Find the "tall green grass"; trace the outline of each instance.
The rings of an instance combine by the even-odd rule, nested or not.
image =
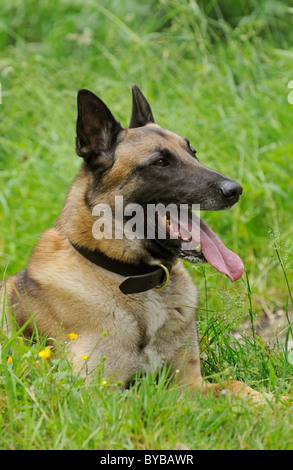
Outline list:
[[[25,2],[13,0],[1,6],[0,33],[0,81],[2,85],[0,152],[0,256],[1,274],[10,275],[24,268],[41,232],[54,224],[64,202],[69,186],[81,163],[74,150],[77,90],[87,87],[103,99],[125,127],[129,124],[131,103],[131,84],[137,83],[150,101],[157,123],[188,138],[196,149],[201,162],[241,182],[244,192],[240,202],[231,211],[201,214],[227,245],[242,257],[247,271],[243,279],[233,284],[210,267],[186,265],[199,289],[198,325],[204,375],[211,381],[232,377],[264,391],[273,391],[278,400],[265,407],[254,407],[237,399],[193,397],[168,384],[166,373],[155,378],[147,376],[127,392],[106,393],[99,379],[88,388],[67,364],[65,352],[48,363],[37,355],[45,344],[24,341],[16,330],[14,338],[3,338],[0,382],[1,448],[69,449],[73,448],[154,449],[187,448],[293,448],[293,430],[290,404],[281,404],[280,395],[292,393],[292,227],[291,218],[293,187],[292,105],[288,103],[288,83],[292,78],[292,3],[288,2],[174,1],[151,1],[144,5],[135,1],[49,0]],[[270,316],[282,309],[284,321],[270,345],[260,336],[258,320],[266,311]],[[248,321],[249,332],[241,328],[243,321]]]
[[[5,340],[2,347],[0,369],[0,422],[1,428],[0,449],[53,449],[57,450],[80,449],[160,450],[169,449],[183,450],[192,449],[292,449],[293,429],[291,403],[283,400],[281,395],[290,393],[289,383],[293,367],[287,360],[281,347],[271,351],[261,339],[244,336],[241,341],[233,339],[231,326],[217,319],[209,325],[209,331],[200,334],[200,342],[203,353],[203,370],[207,380],[216,381],[233,378],[243,380],[263,391],[273,391],[275,398],[262,405],[254,405],[247,400],[225,394],[217,399],[199,394],[192,395],[174,382],[170,382],[166,368],[159,373],[142,377],[138,374],[133,386],[122,392],[104,380],[102,367],[94,380],[87,386],[78,374],[72,370],[68,361],[65,346],[57,343],[51,350],[51,360],[39,356],[45,345],[42,341],[36,342],[24,340],[16,330],[11,338]]]

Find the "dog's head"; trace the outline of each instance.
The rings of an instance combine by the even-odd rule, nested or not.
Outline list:
[[[223,245],[218,238],[207,225],[193,214],[192,209],[195,205],[202,210],[216,211],[230,208],[238,201],[242,191],[241,185],[218,172],[202,165],[196,156],[196,152],[187,139],[160,127],[155,121],[149,103],[136,85],[132,87],[133,101],[130,123],[128,129],[123,129],[106,105],[95,95],[87,90],[80,90],[78,97],[78,110],[76,148],[77,154],[84,159],[84,169],[89,173],[89,183],[85,197],[89,208],[93,209],[98,203],[108,204],[113,209],[115,205],[115,197],[122,196],[124,208],[128,205],[137,205],[143,209],[143,235],[140,239],[140,254],[148,263],[172,261],[179,256],[194,262],[207,261],[220,271],[225,273],[233,280],[238,279],[244,270],[241,260]],[[155,208],[168,208],[163,217],[160,210],[155,210],[155,233],[154,237],[148,237],[147,228],[152,226],[147,208]],[[188,215],[184,219],[176,220],[174,214],[181,207],[187,208]],[[124,225],[129,221],[130,213],[126,211],[123,218]],[[162,226],[166,227],[166,238],[160,236]],[[192,237],[196,245],[188,245]],[[175,212],[169,210],[173,206]]]

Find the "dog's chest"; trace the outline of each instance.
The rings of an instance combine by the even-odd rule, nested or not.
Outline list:
[[[175,350],[182,347],[182,338],[188,334],[189,324],[194,321],[195,309],[194,311],[195,304],[193,296],[189,299],[190,307],[182,308],[183,300],[179,304],[181,307],[178,307],[178,297],[176,296],[165,297],[164,300],[159,296],[154,296],[150,295],[147,301],[138,307],[134,314],[137,336],[136,334],[136,349],[143,367],[145,364],[153,374],[157,368],[167,362],[171,361]]]
[[[144,337],[143,339],[146,343],[151,341],[155,339],[158,331],[162,328],[162,326],[166,324],[168,318],[168,314],[165,308],[163,308],[155,303],[154,304],[150,303],[142,311],[138,316],[138,321],[140,328],[141,333]]]
[[[195,322],[196,290],[194,285],[185,270],[177,268],[166,289],[157,292],[153,290],[127,296],[118,291],[116,283],[105,282],[105,278],[87,277],[86,289],[79,289],[78,297],[74,294],[74,301],[71,305],[70,314],[71,330],[79,333],[79,345],[73,344],[82,354],[86,353],[91,359],[93,368],[98,364],[102,356],[108,357],[105,365],[107,376],[115,375],[121,370],[125,370],[126,380],[136,371],[149,369],[153,374],[160,365],[171,363],[176,350],[183,349],[187,346],[192,324]],[[106,331],[107,335],[103,337],[102,333]]]
[[[166,348],[162,342],[162,338],[168,338],[169,334],[168,320],[169,314],[165,308],[157,308],[157,304],[152,307],[154,308],[147,308],[144,313],[144,316],[140,315],[138,317],[139,340],[138,349],[143,366],[147,366],[152,374],[156,369],[164,363],[168,355],[168,348]]]

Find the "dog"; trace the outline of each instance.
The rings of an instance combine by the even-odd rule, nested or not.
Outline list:
[[[218,172],[205,166],[198,160],[196,152],[187,139],[161,127],[155,122],[150,104],[137,86],[132,86],[133,103],[129,128],[123,128],[102,100],[89,90],[80,90],[77,98],[76,152],[83,160],[81,168],[71,186],[64,206],[54,226],[42,234],[26,268],[5,281],[5,312],[12,312],[17,325],[26,337],[31,338],[36,327],[39,333],[48,338],[58,337],[60,341],[68,341],[68,334],[74,333],[75,339],[70,344],[70,356],[74,369],[83,374],[85,369],[82,357],[86,357],[87,374],[92,376],[104,359],[104,377],[117,381],[122,389],[128,387],[135,372],[148,370],[153,373],[164,364],[180,384],[184,384],[194,392],[201,391],[219,395],[224,388],[235,394],[257,400],[261,394],[236,380],[214,384],[205,382],[201,375],[199,347],[195,322],[195,314],[197,303],[197,290],[182,261],[186,259],[194,263],[207,262],[234,281],[240,278],[244,268],[240,258],[225,247],[218,237],[202,219],[196,224],[200,238],[192,249],[183,249],[184,235],[193,233],[191,205],[198,204],[201,210],[216,211],[228,209],[238,202],[242,192],[241,185]],[[174,228],[170,217],[162,217],[156,212],[155,237],[93,236],[93,227],[98,219],[95,213],[95,206],[109,207],[113,212],[117,197],[123,198],[124,204],[135,204],[144,209],[150,205],[185,205],[188,209],[188,220]],[[166,239],[158,237],[158,225],[166,227]],[[4,331],[11,327],[11,315],[6,315]],[[129,223],[129,217],[123,215],[122,227]]]

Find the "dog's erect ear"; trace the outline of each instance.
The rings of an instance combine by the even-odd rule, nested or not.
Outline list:
[[[132,85],[132,92],[133,102],[131,118],[129,128],[133,128],[145,126],[146,124],[155,122],[154,119],[151,108],[148,102],[136,84]]]
[[[122,128],[120,124],[116,120],[106,105],[94,94],[88,90],[83,89],[78,92],[77,102],[78,114],[76,128],[77,135],[76,140],[76,153],[83,158],[89,164],[99,165],[99,163],[105,163],[106,152],[112,148],[116,141],[118,135]]]

